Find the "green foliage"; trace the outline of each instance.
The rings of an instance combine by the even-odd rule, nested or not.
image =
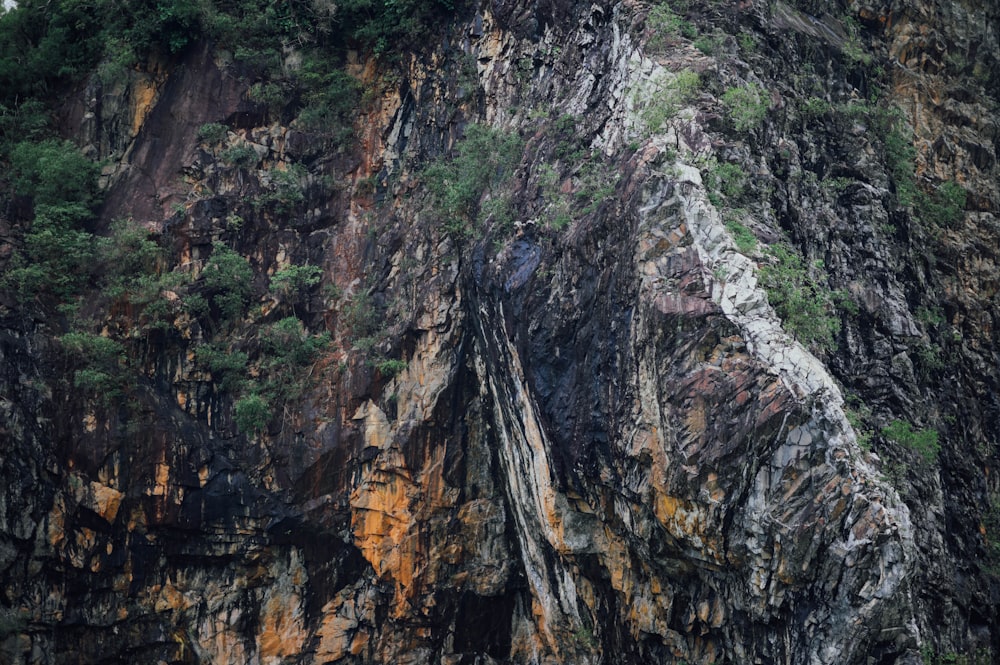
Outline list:
[[[337,4],[338,19],[342,17],[344,27],[351,36],[369,47],[377,54],[384,54],[398,46],[420,47],[433,27],[451,14],[463,4],[457,0],[347,0]]]
[[[234,405],[234,420],[239,430],[245,434],[256,435],[262,432],[266,427],[271,418],[270,406],[267,400],[257,393],[252,393],[238,399]]]
[[[329,344],[330,336],[328,332],[317,335],[310,335],[300,320],[295,317],[287,317],[264,328],[261,336],[268,354],[272,359],[270,364],[280,367],[286,367],[292,365],[302,366],[307,365],[314,361],[319,352]]]
[[[844,19],[844,25],[848,33],[848,38],[842,47],[842,52],[847,60],[853,64],[869,65],[872,61],[872,56],[867,52],[862,44],[860,36],[860,28],[855,20],[851,16]]]
[[[893,420],[890,424],[882,428],[881,433],[886,439],[913,451],[919,454],[927,463],[932,464],[937,461],[940,450],[937,431],[930,429],[915,429],[910,423],[899,420]]]
[[[744,86],[728,88],[724,93],[721,100],[726,109],[731,123],[736,130],[742,132],[748,132],[754,130],[762,124],[766,116],[770,104],[768,92],[756,83],[750,83]]]
[[[680,35],[690,39],[697,35],[697,30],[694,25],[678,16],[665,1],[658,4],[653,5],[649,12],[646,23],[647,27],[652,33],[646,43],[646,50],[652,53],[662,53],[677,40]]]
[[[516,134],[504,132],[481,125],[470,125],[466,130],[465,137],[456,144],[455,155],[450,159],[440,159],[426,168],[423,175],[431,194],[434,209],[448,233],[459,236],[471,233],[480,217],[480,203],[485,195],[493,198],[499,188],[509,177],[520,160],[523,153],[523,142]]]
[[[914,174],[915,170],[916,151],[910,134],[903,124],[898,114],[894,114],[888,121],[890,126],[884,140],[886,162],[896,193],[896,197],[898,204],[904,207],[910,206],[915,200],[917,193]]]
[[[307,175],[306,169],[300,164],[291,164],[282,169],[274,169],[269,172],[271,183],[271,190],[264,196],[262,200],[273,205],[278,212],[289,212],[297,204],[304,200],[304,187],[303,182]]]
[[[96,203],[98,166],[86,158],[68,141],[49,139],[38,143],[22,142],[13,147],[10,154],[10,171],[12,182],[17,193],[31,197],[36,205],[61,206],[76,204],[86,209]]]
[[[747,254],[751,254],[756,251],[758,242],[756,237],[751,230],[738,221],[733,220],[727,222],[726,226],[732,236],[738,250],[742,253]]]
[[[276,271],[271,280],[270,290],[274,293],[287,297],[297,292],[319,284],[322,278],[322,269],[317,266],[307,265],[291,265]]]
[[[93,394],[104,400],[120,395],[123,381],[122,370],[125,363],[125,351],[121,343],[107,337],[86,332],[77,331],[65,334],[58,339],[68,356],[74,360],[74,364],[84,365],[74,371],[74,387]]]
[[[21,142],[41,142],[49,130],[49,112],[47,106],[39,100],[27,99],[20,100],[9,108],[0,102],[0,151],[5,154],[11,145]]]
[[[769,301],[782,321],[786,331],[805,344],[826,350],[834,348],[834,336],[840,331],[840,320],[835,315],[834,294],[819,282],[814,273],[821,269],[821,263],[815,262],[810,266],[806,266],[801,258],[787,245],[782,243],[768,247],[771,262],[760,270],[761,284],[767,292]]]
[[[132,282],[141,277],[154,273],[165,257],[164,251],[145,228],[125,220],[120,220],[112,224],[112,232],[109,237],[100,239],[97,245],[98,256],[104,268],[103,273],[109,288],[127,290]]]
[[[261,360],[261,366],[267,378],[264,388],[265,393],[274,403],[299,398],[307,385],[307,374],[300,371],[316,361],[321,351],[329,345],[331,335],[325,331],[319,334],[310,334],[299,319],[295,317],[287,317],[264,328],[261,333],[264,350]]]
[[[222,161],[232,166],[239,168],[247,168],[254,167],[259,163],[260,158],[256,151],[250,146],[246,144],[236,144],[224,150],[219,156]]]
[[[822,98],[813,96],[808,98],[801,103],[800,107],[800,111],[805,118],[810,119],[815,119],[820,118],[833,111],[833,105],[829,102]]]
[[[219,311],[223,320],[231,320],[242,315],[250,299],[253,273],[247,260],[222,243],[217,241],[213,245],[212,255],[202,271],[201,280],[209,296],[210,301]]]
[[[855,399],[851,407],[845,408],[844,412],[847,419],[855,433],[859,447],[866,452],[870,450],[873,432],[867,423],[871,416],[871,411],[869,407],[859,400]]]
[[[289,96],[287,91],[278,83],[274,81],[260,81],[253,84],[247,91],[247,96],[250,100],[264,105],[272,112],[280,110],[288,101]]]
[[[374,365],[378,372],[382,375],[388,377],[393,377],[397,375],[408,367],[408,363],[399,359],[390,359],[384,358],[375,362]]]
[[[944,314],[940,307],[932,307],[922,306],[918,308],[916,313],[917,319],[925,328],[936,328],[945,322]]]
[[[700,36],[693,41],[693,46],[705,55],[712,55],[719,51],[723,43],[723,39],[718,34],[705,35]]]
[[[706,171],[706,184],[712,192],[721,194],[730,202],[738,201],[743,196],[748,178],[743,168],[737,164],[725,162],[721,163],[712,159]]]
[[[24,250],[15,256],[10,267],[3,277],[3,285],[14,290],[22,301],[28,301],[44,293],[49,293],[60,299],[65,299],[76,293],[85,285],[93,270],[94,238],[92,234],[75,227],[89,216],[89,211],[77,204],[59,206],[37,205],[35,217],[24,239]]]
[[[79,359],[86,360],[105,366],[113,366],[125,361],[124,349],[120,343],[110,338],[91,333],[77,331],[64,334],[59,339],[60,343],[66,351]]]
[[[952,181],[947,181],[939,185],[931,195],[922,194],[918,196],[919,204],[919,214],[922,219],[943,228],[955,228],[964,217],[967,194],[964,188]]]
[[[198,346],[196,350],[196,361],[210,371],[214,380],[222,391],[233,393],[239,392],[246,385],[246,370],[248,362],[248,354],[238,351],[229,351],[224,345],[216,343]]]
[[[349,337],[357,343],[361,340],[369,338],[376,332],[379,322],[379,314],[368,290],[361,290],[352,295],[349,302],[343,307],[341,318],[342,325],[349,333]]]
[[[197,130],[197,138],[203,142],[212,145],[222,144],[227,138],[229,129],[226,125],[219,123],[205,123]]]
[[[655,134],[661,131],[668,120],[674,117],[680,109],[692,99],[701,86],[700,76],[694,71],[686,69],[675,73],[665,72],[635,90],[636,103],[643,108],[641,117],[649,134]]]
[[[913,206],[913,214],[924,221],[945,228],[953,228],[962,221],[968,193],[957,182],[947,181],[938,186],[932,193],[927,194],[918,187],[915,174],[917,152],[912,140],[912,134],[903,121],[901,112],[896,109],[882,112],[875,120],[885,132],[884,146],[885,150],[885,159],[895,190],[897,203],[903,207]]]
[[[297,74],[298,79],[305,91],[303,98],[305,104],[298,116],[297,124],[308,131],[320,132],[332,137],[336,143],[343,143],[351,136],[354,111],[360,96],[360,87],[358,81],[336,66],[332,61],[312,52],[303,58],[302,64]]]
[[[53,3],[36,0],[25,0],[18,3],[18,7],[0,16],[0,93],[0,103],[13,108],[22,99],[47,92],[56,84],[95,65],[102,55],[104,38],[102,26],[105,16],[82,2],[65,2]]]

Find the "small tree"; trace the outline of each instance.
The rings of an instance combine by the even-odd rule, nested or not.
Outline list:
[[[888,439],[919,454],[927,463],[932,464],[937,460],[941,448],[938,438],[938,432],[932,429],[915,429],[910,423],[900,420],[893,420],[890,424],[882,428],[881,433]]]
[[[238,399],[234,406],[234,419],[239,430],[245,434],[256,435],[264,430],[271,418],[270,408],[266,399],[255,392]]]
[[[210,302],[218,308],[223,320],[231,320],[242,315],[250,299],[253,273],[247,260],[221,242],[215,241],[213,245],[213,252],[202,273],[203,284],[210,295]]]
[[[469,234],[479,217],[479,205],[484,195],[493,196],[496,190],[512,173],[523,153],[523,142],[515,133],[506,133],[480,125],[470,125],[466,130],[465,136],[456,146],[456,155],[453,159],[437,161],[425,170],[424,176],[432,195],[435,209],[444,222],[444,226],[447,231],[456,235]]]
[[[760,126],[766,116],[769,105],[768,93],[765,89],[753,82],[744,86],[728,88],[722,96],[722,103],[727,109],[729,118],[736,130],[742,132],[748,132]]]
[[[292,265],[275,272],[271,279],[270,290],[276,297],[292,300],[292,310],[295,314],[294,301],[298,299],[298,294],[319,284],[322,278],[322,269],[317,266],[307,265]]]

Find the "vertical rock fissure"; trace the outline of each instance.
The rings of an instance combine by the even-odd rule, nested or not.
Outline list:
[[[567,509],[553,485],[548,458],[549,444],[526,385],[523,370],[516,350],[507,337],[503,319],[492,312],[489,304],[481,303],[475,318],[477,336],[475,362],[485,399],[492,403],[500,469],[510,508],[525,570],[534,599],[541,608],[540,628],[547,647],[555,653],[563,652],[571,642],[565,638],[581,630],[582,624],[577,605],[577,594],[573,578],[563,564],[559,552],[568,546],[563,541],[562,512]],[[579,662],[591,662],[589,656],[578,653]]]

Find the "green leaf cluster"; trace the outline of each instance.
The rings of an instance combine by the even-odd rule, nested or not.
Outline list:
[[[938,438],[938,432],[932,429],[916,429],[908,422],[896,419],[888,425],[882,428],[881,432],[885,438],[919,454],[925,462],[932,464],[937,460],[941,448]]]
[[[816,273],[823,267],[819,261],[807,266],[799,255],[787,244],[781,243],[768,247],[769,263],[760,270],[760,281],[767,293],[769,302],[781,319],[785,330],[802,343],[826,350],[834,347],[834,338],[840,329],[840,319],[836,316],[835,305],[838,296],[818,280]]]
[[[728,88],[724,93],[721,100],[726,109],[730,121],[735,129],[740,132],[749,132],[760,126],[766,117],[770,103],[767,91],[759,85],[754,83],[749,83],[742,86]]]
[[[75,365],[83,365],[74,370],[74,387],[97,396],[104,401],[120,394],[124,383],[125,351],[121,343],[107,337],[88,332],[76,331],[64,334],[58,340],[69,357],[73,359]]]
[[[693,98],[702,85],[698,73],[688,69],[675,72],[663,72],[635,90],[634,95],[636,104],[642,108],[640,115],[648,133],[655,134],[661,131],[666,122],[675,116],[681,108]]]
[[[246,434],[256,435],[263,431],[272,417],[270,404],[266,398],[257,393],[250,393],[237,400],[234,405],[234,421],[240,431]]]
[[[646,20],[646,25],[651,34],[646,43],[646,50],[652,53],[663,53],[681,36],[691,39],[697,36],[697,29],[693,24],[677,15],[667,2],[660,2],[652,6]]]
[[[97,166],[85,157],[70,143],[55,139],[36,142],[21,142],[11,147],[9,176],[15,192],[30,199],[34,207],[34,217],[24,235],[22,251],[16,254],[3,278],[4,287],[13,289],[24,302],[43,294],[51,294],[62,301],[77,292],[92,276],[95,241],[93,235],[85,228],[93,216],[92,209],[98,199]]]
[[[213,243],[213,251],[202,272],[202,282],[212,305],[217,309],[223,321],[230,321],[242,315],[248,305],[252,292],[251,284],[253,276],[251,268],[246,259],[221,242],[217,241]]]
[[[222,391],[232,393],[240,392],[246,383],[246,370],[249,359],[246,353],[239,351],[231,351],[224,344],[218,343],[200,345],[196,350],[196,360],[212,374],[212,378]]]
[[[447,159],[439,159],[424,170],[423,177],[431,194],[434,210],[442,221],[446,231],[455,235],[465,235],[471,233],[479,220],[480,204],[484,196],[493,197],[499,188],[510,176],[523,155],[523,141],[514,133],[508,133],[482,125],[470,125],[466,130],[464,138],[456,144],[454,157]]]

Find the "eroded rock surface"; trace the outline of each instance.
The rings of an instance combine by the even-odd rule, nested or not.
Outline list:
[[[255,305],[235,327],[247,349],[260,348],[255,331],[291,313],[332,341],[308,367],[288,367],[308,379],[271,422],[248,437],[234,425],[233,397],[197,362],[196,349],[217,335],[179,308],[155,335],[110,309],[102,333],[130,340],[135,383],[123,399],[102,400],[73,389],[53,324],[4,311],[0,339],[0,474],[0,660],[12,663],[909,663],[953,653],[988,660],[1000,645],[989,521],[997,429],[996,277],[997,133],[995,10],[956,3],[852,3],[839,18],[807,2],[691,3],[685,15],[716,41],[701,50],[682,33],[651,49],[647,7],[634,3],[513,3],[483,4],[444,30],[440,45],[398,63],[396,85],[381,84],[384,63],[355,61],[353,71],[368,88],[350,147],[333,147],[293,123],[274,121],[245,94],[251,82],[204,44],[188,51],[182,66],[152,65],[110,90],[93,81],[65,106],[66,134],[107,163],[104,223],[125,216],[160,235],[176,271],[198,276],[220,239],[250,260]],[[421,167],[451,150],[473,122],[519,135],[525,150],[506,188],[512,220],[485,215],[469,234],[448,233],[432,204]],[[769,302],[760,269],[774,259],[763,247],[783,240],[823,266],[824,281],[850,298],[832,348],[800,343]],[[941,228],[898,205],[875,110],[879,85],[913,130],[919,183],[955,180],[969,193],[959,224]],[[879,436],[878,429],[896,418],[937,429],[943,449],[933,464]],[[302,263],[321,267],[323,289],[290,303],[266,288],[276,271]],[[733,130],[724,92],[750,83],[765,91],[766,118],[748,130]],[[227,124],[225,144],[253,151],[239,166],[197,136],[207,121]],[[736,164],[747,179],[741,192],[722,199],[711,179],[718,163]],[[700,75],[697,93],[671,101],[671,78],[687,70]],[[283,200],[278,173],[298,163],[302,198]],[[749,251],[735,241],[736,218],[759,243]],[[982,56],[956,74],[945,53]],[[670,102],[678,108],[654,123],[648,109]],[[981,87],[964,92],[949,80],[960,73]],[[362,336],[358,302],[375,312]],[[864,423],[853,418],[859,400],[872,411]],[[869,63],[844,56],[857,47]]]

